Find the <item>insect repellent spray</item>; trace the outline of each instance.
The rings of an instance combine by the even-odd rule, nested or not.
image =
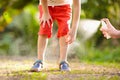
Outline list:
[[[100,28],[107,29],[108,28],[106,23],[103,21],[101,21],[102,27]],[[109,39],[112,37],[106,32],[106,38]]]

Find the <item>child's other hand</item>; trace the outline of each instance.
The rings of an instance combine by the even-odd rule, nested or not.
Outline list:
[[[44,25],[43,26],[44,29],[46,22],[50,28],[50,23],[52,22],[52,18],[51,18],[50,14],[43,14],[42,19],[41,17],[40,24]]]
[[[75,38],[76,38],[75,33],[76,32],[71,29],[67,34],[65,37],[67,45],[68,44],[72,44],[70,43],[74,42]]]

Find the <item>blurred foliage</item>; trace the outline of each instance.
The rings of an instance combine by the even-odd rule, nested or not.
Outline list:
[[[38,2],[40,0],[0,0],[0,54],[13,55],[23,55],[34,54],[36,53],[37,35],[38,37],[37,33],[39,29],[39,21]],[[109,39],[111,40],[106,40],[103,36],[99,30],[93,37],[86,42],[81,44],[79,44],[83,46],[79,46],[76,50],[76,52],[80,59],[82,56],[80,55],[85,55],[82,53],[88,53],[85,58],[92,61],[92,60],[96,59],[95,60],[99,59],[111,61],[109,60],[113,58],[116,60],[114,61],[120,61],[118,56],[120,51],[119,48],[120,41],[119,40]],[[120,29],[119,27],[120,25],[120,14],[119,16],[120,10],[120,0],[82,0],[82,6],[81,15],[81,19],[95,19],[100,20],[100,19],[105,17],[109,18],[111,22],[116,28]],[[78,42],[80,37],[78,37]]]
[[[27,54],[28,56],[28,53],[36,53],[36,50],[37,34],[39,28],[38,19],[37,21],[38,11],[37,7],[38,1],[38,0],[35,1],[31,0],[27,1],[29,0],[23,1],[25,0],[13,0],[9,1],[8,0],[4,1],[0,1],[1,5],[0,3],[0,53],[3,54],[9,55],[7,54],[14,55],[23,55]],[[34,47],[35,49],[32,48]],[[32,2],[32,6],[31,4]]]
[[[120,55],[119,57],[120,52],[119,54],[120,50],[119,47],[112,46],[114,47],[112,48],[108,47],[104,47],[104,49],[103,49],[89,48],[91,49],[87,50],[87,47],[86,50],[83,55],[83,52],[81,53],[80,54],[81,50],[80,52],[81,48],[79,47],[76,51],[78,52],[76,52],[81,61],[85,61],[90,62],[88,61],[93,62],[105,62],[103,61],[108,62],[114,62],[114,63],[118,62],[119,64],[120,60]],[[88,50],[90,52],[87,52]]]

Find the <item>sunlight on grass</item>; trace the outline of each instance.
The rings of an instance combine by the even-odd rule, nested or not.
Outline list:
[[[22,80],[46,80],[47,79],[47,75],[44,73],[31,73],[33,74],[29,74],[27,75],[25,74]]]

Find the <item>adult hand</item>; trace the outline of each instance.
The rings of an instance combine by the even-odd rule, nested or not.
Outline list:
[[[103,28],[101,27],[100,29],[102,32],[105,38],[106,36],[107,38],[107,34],[108,34],[113,38],[117,38],[117,34],[118,30],[114,28],[114,26],[110,23],[109,19],[105,18],[104,18],[100,21],[104,21],[106,23],[107,27],[108,28]]]

